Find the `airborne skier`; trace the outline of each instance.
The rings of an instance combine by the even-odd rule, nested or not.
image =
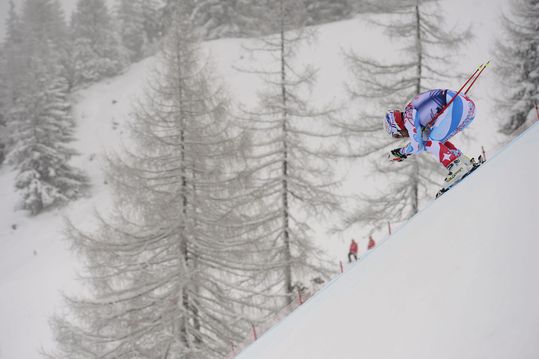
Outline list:
[[[444,89],[436,89],[419,94],[409,103],[405,107],[404,112],[397,110],[391,110],[386,113],[384,124],[387,133],[395,138],[410,137],[410,142],[404,147],[395,149],[390,152],[389,158],[394,161],[402,161],[411,155],[426,151],[434,155],[444,167],[448,169],[449,173],[445,180],[448,186],[459,180],[473,168],[473,162],[451,143],[449,139],[469,125],[475,118],[475,103],[465,95],[460,94],[456,91]]]
[[[476,169],[485,160],[480,156],[477,161],[466,156],[448,140],[468,126],[475,119],[475,103],[466,95],[490,62],[490,60],[478,67],[458,91],[446,89],[436,89],[418,94],[412,101],[405,106],[404,112],[397,110],[391,110],[386,113],[384,124],[387,133],[395,138],[410,137],[410,143],[404,147],[392,150],[388,156],[390,160],[399,162],[411,155],[426,151],[432,153],[449,172],[445,180],[446,186],[438,192],[437,197],[448,190],[470,172]],[[468,88],[461,94],[466,86]]]

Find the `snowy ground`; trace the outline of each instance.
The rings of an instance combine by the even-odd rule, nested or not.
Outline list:
[[[117,148],[121,144],[132,100],[142,94],[146,76],[154,61],[150,58],[131,67],[126,74],[85,89],[77,95],[74,111],[79,126],[76,147],[82,155],[74,161],[91,176],[93,187],[91,196],[62,209],[31,218],[21,211],[15,211],[17,196],[13,190],[13,173],[4,167],[0,172],[0,359],[38,359],[41,347],[51,348],[51,336],[47,320],[53,313],[61,310],[61,291],[77,291],[76,270],[78,261],[68,250],[68,244],[62,238],[63,216],[69,216],[76,224],[83,225],[90,219],[94,208],[107,208],[109,196],[101,168],[105,154]],[[319,81],[313,92],[313,103],[345,102],[343,82],[348,77],[340,51],[349,49],[374,56],[389,56],[393,42],[361,18],[320,27],[319,40],[301,54],[304,61],[319,68]],[[467,45],[468,52],[458,67],[458,71],[469,72],[487,59],[497,25],[495,20],[499,10],[492,1],[477,0],[470,4],[462,0],[446,2],[446,11],[459,26],[475,25],[476,38]],[[206,48],[212,56],[216,67],[224,77],[232,95],[249,105],[253,102],[257,81],[249,76],[236,72],[231,65],[252,61],[242,49],[240,40],[228,39],[206,43]],[[494,93],[495,86],[490,75],[483,78],[474,91],[479,111],[477,120],[469,132],[475,135],[475,141],[457,143],[471,153],[478,153],[482,144],[489,150],[498,146],[499,139],[493,135],[495,126],[490,96]],[[316,235],[319,243],[336,262],[346,254],[350,234],[330,236],[325,233],[326,228],[321,227]],[[342,164],[341,172],[349,174],[342,188],[343,193],[357,193],[364,177],[360,163]],[[354,235],[359,241],[361,249],[366,247],[366,229],[358,229]],[[378,259],[380,268],[391,268],[395,263],[395,258]],[[458,80],[441,86],[458,87]],[[373,276],[365,275],[371,282],[377,279]],[[377,252],[378,258],[386,256]]]
[[[523,136],[505,148],[455,188],[430,205],[390,238],[321,291],[239,355],[237,359],[296,358],[323,359],[331,358],[350,359],[361,357],[373,359],[391,358],[412,359],[475,359],[479,358],[500,359],[511,358],[534,359],[539,357],[539,283],[536,278],[539,267],[536,257],[539,250],[536,225],[539,169],[528,162],[528,154],[539,151],[539,124],[536,124]]]

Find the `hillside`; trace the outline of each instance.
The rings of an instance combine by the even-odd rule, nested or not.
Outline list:
[[[80,226],[89,225],[94,209],[107,208],[110,196],[102,170],[103,161],[106,155],[127,140],[124,135],[128,124],[132,101],[142,95],[146,79],[154,63],[154,58],[149,58],[130,67],[125,74],[102,82],[78,92],[74,99],[74,115],[78,126],[75,147],[81,154],[73,161],[91,176],[92,190],[90,196],[67,207],[32,218],[25,213],[16,209],[18,198],[13,186],[14,174],[6,165],[0,169],[0,359],[37,359],[41,348],[50,348],[53,344],[48,323],[50,316],[62,309],[62,293],[79,291],[76,275],[79,258],[74,258],[62,233],[64,215]],[[318,40],[300,53],[300,60],[312,64],[319,69],[319,80],[313,90],[312,102],[322,104],[330,101],[347,103],[343,84],[348,77],[341,51],[353,49],[360,54],[367,54],[380,58],[391,55],[391,50],[395,43],[361,16],[353,20],[325,25],[318,28]],[[456,71],[468,72],[487,58],[498,9],[487,0],[478,0],[468,7],[469,11],[464,13],[458,11],[467,2],[460,0],[445,3],[452,26],[474,24],[476,37],[468,44]],[[204,47],[212,57],[215,66],[224,79],[233,99],[252,105],[258,82],[251,76],[239,73],[232,67],[240,62],[253,61],[242,50],[242,41],[233,38],[205,43]],[[477,120],[467,132],[474,139],[467,142],[460,138],[457,144],[475,155],[484,144],[488,153],[500,141],[496,136],[491,95],[496,87],[490,76],[484,76],[474,95],[479,111]],[[332,224],[329,219],[321,223],[315,236],[318,243],[336,263],[345,256],[350,235],[357,237],[361,247],[365,248],[367,228],[354,228],[352,233],[329,235],[326,231]],[[339,171],[347,176],[341,190],[341,195],[353,195],[364,190],[365,173],[362,163],[356,162],[341,164]],[[447,83],[439,86],[458,86],[461,80],[449,78]],[[388,260],[385,265],[391,267],[395,262]]]
[[[535,124],[522,136],[507,146],[458,186],[433,203],[375,250],[240,354],[237,359],[296,358],[323,359],[331,358],[348,359],[363,357],[373,359],[389,358],[414,359],[429,358],[446,359],[509,358],[530,359],[539,357],[539,285],[535,277],[539,270],[539,263],[536,259],[539,247],[536,225],[539,169],[528,162],[529,154],[539,150],[539,124]]]

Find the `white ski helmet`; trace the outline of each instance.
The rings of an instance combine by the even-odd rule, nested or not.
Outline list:
[[[403,113],[399,110],[391,110],[386,113],[385,117],[384,126],[385,129],[388,134],[395,138],[399,138],[404,137],[404,133],[407,131],[404,125]]]

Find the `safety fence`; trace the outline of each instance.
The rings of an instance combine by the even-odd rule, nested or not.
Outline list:
[[[231,352],[223,359],[232,359],[238,355],[241,351],[254,342],[279,322],[290,314],[309,299],[323,289],[322,287],[318,287],[307,290],[302,290],[298,289],[294,301],[293,301],[278,312],[278,313],[265,323],[255,325],[254,323],[251,323],[250,333],[248,335],[242,343],[231,343]],[[376,244],[373,238],[369,235],[369,242],[366,254],[374,248]],[[340,274],[344,273],[347,267],[342,261],[339,261]],[[391,227],[388,222],[388,229],[390,235],[391,233]],[[360,256],[357,261],[361,260],[365,256]]]
[[[254,323],[251,323],[250,333],[248,335],[242,343],[231,343],[231,352],[223,359],[232,359],[248,346],[254,342],[279,322],[290,314],[314,295],[318,293],[321,287],[313,287],[312,289],[306,290],[297,289],[296,298],[289,304],[279,311],[278,313],[265,323],[255,325]],[[371,251],[377,245],[373,238],[369,235],[369,240],[367,248],[367,252]],[[339,275],[344,273],[346,267],[341,260],[339,264],[340,271]],[[388,232],[391,236],[391,226],[388,221]],[[362,255],[358,260],[362,259]]]
[[[270,329],[276,324],[286,317],[316,293],[316,290],[311,290],[303,291],[298,289],[295,300],[283,308],[274,316],[270,320],[265,323],[256,325],[251,322],[251,332],[247,338],[242,342],[238,344],[234,343],[231,343],[231,352],[223,359],[231,359],[233,358],[249,345],[255,341]]]

